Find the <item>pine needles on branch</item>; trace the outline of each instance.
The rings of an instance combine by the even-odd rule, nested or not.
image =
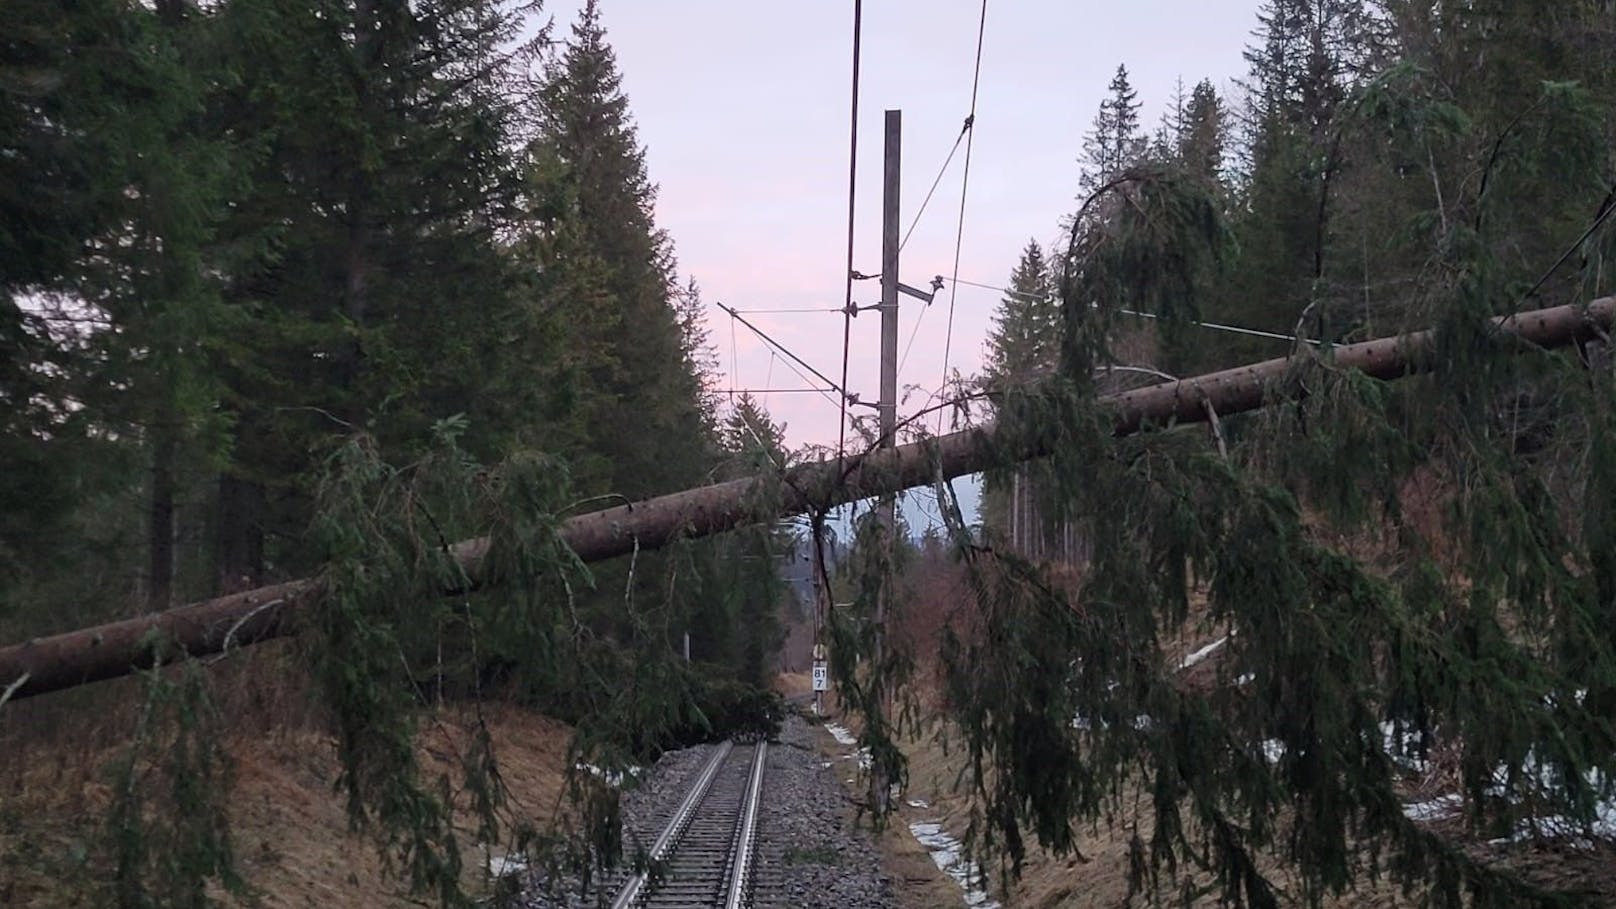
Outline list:
[[[1605,633],[1613,609],[1605,579],[1613,497],[1585,494],[1609,488],[1610,371],[1546,353],[1521,357],[1481,321],[1498,306],[1455,295],[1430,376],[1395,390],[1331,365],[1328,349],[1304,366],[1292,400],[1229,423],[1237,444],[1220,453],[1202,436],[1165,427],[1116,439],[1090,377],[1107,362],[1115,309],[1157,311],[1169,325],[1194,311],[1164,305],[1203,283],[1222,231],[1169,184],[1114,185],[1125,197],[1099,219],[1078,219],[1065,283],[1065,379],[1000,401],[999,433],[1057,439],[1046,467],[1051,511],[1088,529],[1093,553],[1077,584],[1061,584],[1017,555],[985,547],[958,523],[954,535],[981,614],[944,646],[949,701],[969,751],[973,847],[1018,869],[1032,837],[1055,853],[1074,851],[1078,827],[1127,822],[1135,888],[1263,908],[1294,900],[1310,905],[1384,875],[1444,906],[1559,905],[1567,900],[1493,868],[1407,817],[1398,793],[1402,773],[1438,742],[1460,751],[1469,825],[1481,836],[1508,836],[1525,817],[1550,813],[1586,822],[1609,791],[1616,736],[1594,699],[1607,696],[1616,667]],[[1189,685],[1162,645],[1188,625],[1225,635],[1212,683]],[[1400,496],[1409,483],[1437,475],[1450,508],[1437,530],[1404,518]],[[1565,516],[1568,501],[1582,502],[1580,523]]]

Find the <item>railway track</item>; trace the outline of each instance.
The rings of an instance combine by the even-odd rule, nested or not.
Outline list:
[[[753,744],[735,745],[726,741],[715,748],[649,852],[656,876],[638,875],[628,880],[612,904],[613,909],[741,909],[751,905],[758,821],[767,744],[761,740]]]

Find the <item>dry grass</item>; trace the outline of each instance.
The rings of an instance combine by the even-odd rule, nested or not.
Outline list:
[[[1076,852],[1060,856],[1031,843],[1019,877],[1012,880],[1007,867],[988,869],[992,894],[1009,909],[1080,909],[1152,904],[1143,895],[1130,900],[1128,842],[1135,831],[1148,842],[1152,832],[1148,801],[1142,800],[1123,806],[1111,823],[1077,830]],[[940,821],[954,836],[962,838],[969,822],[970,800],[959,784],[965,765],[955,731],[942,725],[934,732],[903,743],[911,764],[910,788],[905,799],[921,799],[929,805],[924,810],[903,806],[904,824],[911,820]],[[1414,902],[1399,899],[1388,887],[1373,887],[1325,905],[1332,909],[1362,909],[1413,906]],[[951,901],[925,904],[936,906],[962,904],[958,888],[951,884]],[[1171,886],[1163,897],[1174,905]]]
[[[1147,843],[1152,833],[1148,799],[1125,805],[1109,823],[1078,831],[1076,855],[1057,856],[1031,845],[1020,878],[995,895],[1008,907],[1067,908],[1129,906],[1128,842],[1136,830]],[[1484,861],[1516,870],[1538,885],[1587,896],[1589,906],[1616,906],[1616,849],[1606,845],[1583,849],[1564,844],[1486,845],[1456,821],[1438,830]],[[914,693],[923,712],[942,720],[947,708],[938,691],[937,640],[945,623],[969,635],[970,608],[958,565],[935,562],[917,567],[928,577],[907,580],[915,593],[896,633],[918,657]],[[904,798],[925,800],[927,809],[901,808],[902,828],[911,820],[938,821],[956,837],[964,838],[971,806],[959,786],[965,767],[957,732],[941,721],[929,733],[914,735],[901,743],[910,762],[910,788]],[[1174,663],[1223,636],[1225,630],[1207,621],[1206,597],[1192,594],[1190,615],[1184,626],[1163,642],[1163,658]],[[1327,909],[1399,909],[1420,903],[1386,882],[1363,882],[1358,889],[1324,902]],[[1427,775],[1406,781],[1401,795],[1410,802],[1454,791],[1452,754],[1433,754]],[[1205,690],[1218,683],[1218,662],[1229,651],[1220,649],[1180,674],[1178,680],[1188,691]],[[1331,541],[1373,564],[1385,564],[1384,541],[1369,531]],[[1404,494],[1413,501],[1414,520],[1440,551],[1431,503],[1417,498],[1418,485]],[[1295,878],[1271,862],[1265,862],[1268,873],[1285,894],[1297,892]],[[939,897],[933,889],[919,902],[905,901],[907,905],[961,905],[958,889],[948,879],[947,902],[925,902]],[[1060,581],[1076,586],[1080,578],[1063,576]],[[1282,897],[1282,905],[1300,905],[1296,900]],[[1132,905],[1150,905],[1141,896]]]
[[[812,693],[812,674],[801,672],[788,672],[777,674],[772,683],[772,689],[782,696],[787,698],[798,697]]]
[[[238,868],[252,890],[251,898],[225,903],[263,907],[386,907],[418,904],[383,868],[372,839],[350,831],[344,800],[335,788],[339,770],[332,741],[319,727],[294,674],[284,672],[295,651],[270,647],[223,669],[212,681],[231,730],[226,746],[236,773],[229,811]],[[139,679],[86,688],[67,698],[49,697],[7,706],[0,741],[0,905],[7,907],[71,907],[95,905],[109,873],[100,837],[110,794],[103,769],[117,754],[141,694]],[[543,828],[560,808],[570,730],[556,721],[507,705],[486,705],[483,710],[509,794],[508,820],[525,819]],[[425,778],[456,774],[460,756],[476,729],[476,717],[451,704],[432,713],[420,739],[418,753]],[[456,819],[465,845],[466,883],[475,893],[487,889],[487,856],[473,846],[473,820],[463,810]]]
[[[1121,906],[1125,903],[1128,891],[1127,837],[1118,832],[1104,831],[1080,835],[1078,855],[1058,856],[1036,847],[1030,850],[1019,880],[1009,881],[1007,868],[987,868],[991,894],[1009,907]],[[903,745],[910,762],[910,785],[900,812],[904,829],[912,821],[937,821],[954,836],[962,839],[969,823],[970,800],[962,785],[965,759],[956,731],[942,724],[930,732],[906,739]],[[963,905],[959,887],[944,876],[949,900],[923,904],[932,906]],[[907,800],[924,801],[926,808],[911,807]]]
[[[408,902],[400,884],[386,876],[368,839],[348,832],[345,807],[332,791],[336,770],[329,740],[309,734],[271,749],[242,748],[238,758],[237,804],[232,816],[242,870],[248,881],[262,894],[262,907],[356,906],[396,906]],[[564,781],[569,730],[560,723],[510,706],[491,707],[485,715],[510,795],[512,813],[543,825],[557,809]],[[420,751],[426,776],[455,772],[461,748],[474,732],[474,720],[467,715],[441,711],[423,737]],[[489,856],[469,849],[464,856],[468,886],[480,887]],[[461,811],[460,833],[468,844],[473,832],[470,816]]]

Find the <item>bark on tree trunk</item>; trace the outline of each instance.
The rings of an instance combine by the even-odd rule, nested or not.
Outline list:
[[[676,539],[700,537],[931,483],[1002,465],[1007,450],[1021,461],[1050,455],[1048,438],[999,438],[989,425],[845,460],[807,464],[786,471],[780,497],[766,494],[765,479],[740,479],[573,517],[563,524],[559,535],[581,560],[589,562],[662,546]],[[296,614],[320,594],[318,582],[305,579],[179,607],[163,612],[0,648],[0,687],[15,684],[14,697],[21,698],[126,674],[151,665],[160,641],[167,640],[197,657],[297,632]],[[1148,427],[1206,421],[1208,402],[1221,415],[1252,410],[1295,393],[1295,359],[1280,358],[1101,398],[1113,413],[1113,433],[1126,436]],[[1524,313],[1497,321],[1500,332],[1523,338],[1520,349],[1549,348],[1589,341],[1611,330],[1616,298],[1603,298],[1585,306],[1571,305]],[[1426,331],[1335,348],[1331,353],[1336,369],[1356,369],[1376,379],[1394,379],[1427,370],[1435,335]],[[474,579],[490,543],[484,537],[453,545],[454,556]]]
[[[1021,544],[1020,535],[1020,493],[1021,471],[1019,467],[1012,472],[1009,502],[1010,520],[1010,544],[1012,551],[1019,553]]]
[[[149,563],[148,567],[147,606],[152,611],[165,610],[172,605],[175,552],[174,504],[176,483],[175,464],[177,445],[173,425],[160,425],[155,429],[152,459],[152,474],[149,507],[148,538]]]
[[[215,593],[219,595],[261,586],[263,580],[263,536],[262,529],[264,494],[259,484],[228,474],[221,474],[218,482],[214,540]]]
[[[343,310],[354,332],[341,352],[339,384],[349,394],[343,410],[343,417],[355,425],[360,425],[363,409],[354,392],[361,370],[364,353],[361,332],[368,318],[373,249],[373,229],[371,224],[372,190],[369,169],[362,150],[347,164],[350,168],[346,204],[347,234],[343,262]],[[375,128],[378,112],[372,80],[376,61],[376,5],[374,0],[357,0],[354,9],[354,37],[353,54],[360,129],[366,133]]]

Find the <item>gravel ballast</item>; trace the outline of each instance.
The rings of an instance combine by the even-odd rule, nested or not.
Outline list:
[[[817,749],[815,728],[797,716],[787,718],[779,739],[768,751],[757,843],[756,871],[752,905],[758,909],[831,909],[896,909],[891,880],[881,869],[880,856],[866,831],[854,829],[852,806],[836,774],[850,771],[846,760],[827,757]],[[633,853],[635,837],[646,848],[657,837],[710,753],[712,745],[666,753],[622,798],[625,852]],[[609,904],[626,877],[617,872],[582,894],[574,880],[558,888],[530,879],[521,904],[532,909],[582,909]]]
[[[760,825],[754,906],[758,909],[833,909],[888,909],[897,905],[890,878],[881,870],[880,857],[868,833],[854,827],[852,806],[836,774],[850,772],[848,759],[825,757],[817,748],[814,728],[794,715],[786,720],[778,745],[769,752]]]
[[[640,775],[636,783],[623,794],[620,806],[622,816],[625,859],[629,859],[641,849],[648,850],[682,800],[695,774],[699,772],[714,746],[704,745],[664,753],[657,763]],[[521,904],[529,909],[589,909],[610,903],[628,876],[620,869],[593,883],[588,892],[582,892],[576,879],[557,882],[534,878],[528,881]]]

